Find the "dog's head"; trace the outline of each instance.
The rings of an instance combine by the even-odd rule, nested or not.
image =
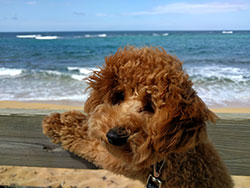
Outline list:
[[[184,152],[200,143],[206,139],[206,121],[214,121],[216,116],[210,111],[192,88],[192,83],[189,79],[188,75],[182,70],[182,64],[177,58],[170,55],[162,48],[145,47],[140,49],[132,47],[127,47],[120,49],[114,54],[105,59],[106,63],[100,70],[93,73],[88,79],[89,86],[91,90],[90,96],[85,105],[85,110],[89,115],[89,126],[91,135],[101,139],[107,149],[114,155],[122,159],[137,165],[153,164],[156,161],[160,160],[167,154],[173,152]]]

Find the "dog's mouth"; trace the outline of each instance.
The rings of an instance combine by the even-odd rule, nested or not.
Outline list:
[[[129,136],[127,132],[125,129],[126,128],[120,127],[115,127],[111,129],[110,129],[106,135],[107,139],[109,143],[115,146],[122,146],[126,144],[129,137]]]

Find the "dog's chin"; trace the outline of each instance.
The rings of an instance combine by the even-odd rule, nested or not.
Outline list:
[[[151,163],[151,159],[149,160],[150,157],[155,157],[155,155],[154,154],[150,156],[151,155],[147,155],[144,153],[140,153],[138,146],[137,146],[133,143],[137,140],[136,139],[132,141],[133,138],[130,138],[127,143],[121,146],[116,146],[112,144],[109,143],[108,139],[107,139],[103,142],[105,147],[109,153],[110,153],[115,157],[118,159],[119,159],[127,164],[132,164],[134,169],[139,169],[147,167],[152,165]]]
[[[129,143],[127,143],[121,146],[117,146],[109,143],[110,142],[106,139],[104,142],[104,145],[105,147],[109,152],[110,153],[115,157],[120,159],[126,162],[131,162],[132,157],[132,153],[130,148]]]

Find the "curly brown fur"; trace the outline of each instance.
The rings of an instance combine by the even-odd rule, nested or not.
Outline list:
[[[206,121],[215,121],[216,117],[206,106],[193,89],[188,76],[182,69],[182,64],[177,58],[170,55],[162,48],[145,47],[140,49],[132,47],[125,47],[105,59],[106,63],[99,71],[95,71],[88,79],[90,95],[84,107],[85,114],[74,111],[48,116],[43,122],[43,132],[56,143],[61,143],[63,148],[75,153],[101,167],[122,175],[139,180],[146,184],[148,176],[152,171],[152,165],[162,160],[166,161],[161,177],[164,188],[182,187],[223,188],[232,188],[233,184],[225,166],[207,137],[206,126]],[[122,127],[129,135],[127,143],[122,146],[116,146],[109,143],[106,134],[115,127]]]

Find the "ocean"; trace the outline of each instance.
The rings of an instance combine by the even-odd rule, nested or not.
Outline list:
[[[149,46],[163,46],[170,54],[175,55],[183,62],[184,69],[189,75],[194,84],[194,88],[209,107],[250,107],[250,31],[122,31],[110,32],[104,31],[102,32],[51,32],[11,33],[0,33],[0,100],[31,101],[61,103],[65,102],[73,104],[82,105],[89,95],[85,90],[87,85],[83,79],[87,77],[94,70],[98,70],[104,62],[105,56],[115,53],[118,48],[128,45],[133,45],[138,47]]]

